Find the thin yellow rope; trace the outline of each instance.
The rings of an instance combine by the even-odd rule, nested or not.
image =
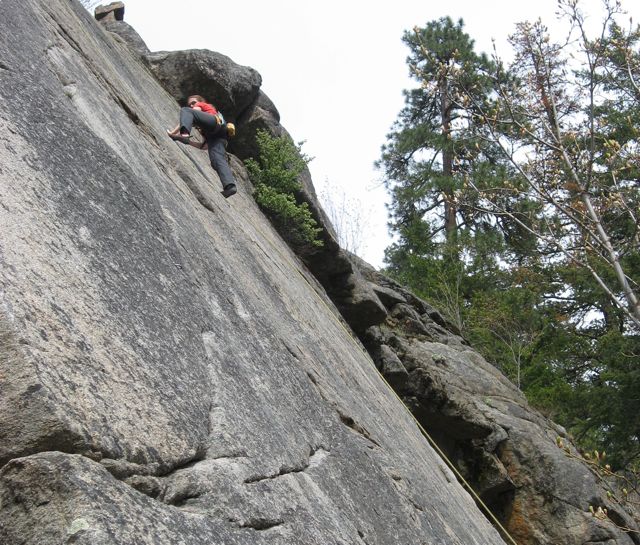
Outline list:
[[[501,532],[506,539],[513,545],[519,545],[473,488],[441,449],[407,406],[371,360],[369,353],[363,347],[358,339],[357,344],[371,362],[373,367],[383,381],[395,396],[413,420],[430,445],[438,454],[456,476],[459,481],[470,493],[475,500],[481,507],[489,518]],[[354,334],[337,318],[332,310],[325,301],[316,291],[313,286],[297,265],[292,262],[288,257],[281,252],[279,248],[266,237],[262,238],[267,242],[286,263],[296,271],[311,288],[311,291],[318,300],[325,306],[335,322],[353,339]]]

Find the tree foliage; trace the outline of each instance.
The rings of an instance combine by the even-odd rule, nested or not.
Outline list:
[[[296,194],[301,188],[299,177],[309,160],[302,152],[300,145],[296,145],[290,138],[284,136],[280,137],[271,136],[268,132],[259,130],[256,135],[259,152],[258,160],[248,159],[245,163],[250,177],[255,186],[254,197],[259,206],[265,211],[283,237],[301,251],[310,251],[323,245],[319,236],[322,230],[317,224],[306,202],[298,203]]]
[[[476,185],[483,210],[512,219],[537,239],[537,253],[589,271],[599,290],[636,328],[640,328],[640,304],[637,272],[633,266],[638,254],[638,197],[637,184],[639,160],[636,123],[628,112],[630,105],[637,110],[639,102],[634,88],[632,36],[620,39],[621,31],[614,21],[620,5],[610,2],[605,3],[606,12],[601,35],[593,39],[586,34],[584,17],[574,0],[563,1],[559,2],[578,37],[568,45],[554,42],[541,22],[519,24],[511,40],[516,56],[509,70],[511,78],[507,79],[496,72],[495,80],[511,82],[496,85],[498,99],[488,108],[475,103],[473,107],[485,140],[498,147],[517,175],[518,181],[508,179],[490,191]],[[519,199],[536,203],[528,216],[520,217],[503,205],[496,195],[512,192]],[[616,66],[616,60],[623,63],[628,75],[621,77],[621,66]]]
[[[497,259],[504,245],[504,235],[499,224],[477,206],[477,192],[468,185],[469,176],[491,186],[506,166],[497,159],[495,149],[480,140],[473,113],[463,106],[464,97],[471,94],[474,103],[485,105],[491,103],[493,63],[485,56],[475,53],[472,39],[463,31],[463,21],[454,22],[447,17],[405,33],[403,39],[411,51],[407,60],[412,77],[420,84],[417,88],[405,92],[405,106],[387,139],[377,166],[383,170],[392,199],[390,207],[390,227],[398,241],[387,250],[386,257],[390,272],[428,297],[446,313],[459,329],[464,330],[464,317],[461,308],[473,289],[473,271],[492,270],[498,267]]]
[[[454,244],[460,230],[477,225],[482,220],[474,216],[474,210],[464,199],[472,195],[464,191],[464,175],[482,167],[483,161],[477,152],[477,141],[474,137],[473,126],[465,109],[460,106],[460,100],[464,94],[471,93],[478,102],[483,103],[489,92],[490,80],[481,75],[491,69],[491,64],[487,58],[473,53],[473,42],[463,30],[462,20],[455,23],[448,17],[427,24],[424,28],[405,33],[403,40],[411,51],[407,60],[412,76],[420,83],[419,87],[405,92],[406,105],[393,128],[378,164],[384,171],[387,186],[392,194],[391,227],[401,236],[401,242],[410,250],[413,242],[413,229],[418,229],[420,239],[424,230],[431,238],[440,237]],[[454,80],[451,76],[452,72],[460,75]]]
[[[420,86],[405,93],[406,104],[383,149],[381,161],[392,197],[390,228],[398,240],[386,252],[388,271],[444,310],[476,348],[506,373],[536,404],[573,431],[585,448],[606,450],[613,465],[629,466],[640,460],[640,310],[638,303],[640,275],[640,240],[638,224],[640,209],[640,86],[640,29],[625,30],[616,22],[621,10],[619,2],[605,0],[601,32],[591,37],[577,0],[561,0],[558,5],[570,27],[570,34],[555,42],[542,22],[518,24],[510,40],[515,60],[507,67],[496,57],[490,60],[473,52],[473,43],[462,30],[462,23],[441,19],[404,35],[410,50],[409,68]]]

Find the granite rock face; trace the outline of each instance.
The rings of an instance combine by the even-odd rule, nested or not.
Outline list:
[[[219,195],[220,183],[201,152],[171,142],[164,131],[176,123],[179,101],[195,91],[223,98],[219,107],[238,122],[239,136],[229,149],[241,159],[255,156],[255,132],[259,127],[275,135],[285,135],[276,107],[261,91],[258,73],[211,52],[150,53],[136,32],[118,18],[121,3],[113,4],[99,25],[75,2],[4,1],[0,40],[0,484],[0,543],[10,545],[77,544],[359,544],[501,544],[500,538],[426,442],[408,413],[378,374],[375,365],[510,530],[520,545],[585,544],[630,545],[636,538],[588,515],[588,505],[605,506],[619,525],[634,525],[626,511],[611,503],[593,474],[575,458],[565,456],[554,441],[565,432],[532,410],[517,389],[467,346],[437,310],[338,247],[333,229],[317,201],[309,173],[303,173],[300,200],[308,203],[323,228],[324,249],[311,255],[295,256],[252,202],[250,184],[240,159],[229,156],[240,192],[227,201]]]
[[[237,65],[229,57],[208,50],[194,50],[150,53],[138,35],[123,21],[102,23],[105,28],[121,36],[130,47],[141,54],[158,80],[178,102],[183,103],[190,94],[199,93],[213,101],[229,121],[234,121],[237,127],[236,137],[229,141],[228,150],[241,160],[258,157],[259,151],[256,137],[257,131],[264,131],[275,137],[291,138],[288,132],[280,123],[280,115],[276,107],[266,94],[259,89],[262,81],[260,75],[251,68]],[[361,331],[384,320],[386,313],[384,307],[367,282],[363,281],[358,270],[352,266],[349,256],[339,247],[336,235],[316,195],[309,170],[305,168],[299,179],[302,188],[295,197],[299,203],[306,203],[314,218],[322,229],[323,248],[309,253],[308,248],[295,250],[326,290],[330,298],[356,331]]]
[[[561,543],[565,545],[602,544],[629,545],[640,542],[632,511],[608,498],[606,486],[580,459],[565,431],[531,408],[520,391],[496,369],[470,348],[435,309],[360,260],[353,260],[387,307],[388,315],[384,323],[368,329],[362,337],[378,368],[418,419],[502,522],[519,545],[541,545]],[[611,521],[601,521],[590,515],[589,506],[607,508]],[[556,444],[558,436],[570,449],[569,455]],[[616,525],[635,529],[625,534]]]
[[[589,505],[607,507],[613,519],[620,525],[633,527],[633,521],[625,511],[607,500],[606,491],[588,469],[574,458],[568,458],[555,444],[556,436],[565,437],[565,432],[529,408],[522,395],[494,368],[467,347],[455,328],[435,309],[339,248],[335,234],[316,197],[310,175],[307,170],[300,178],[303,188],[298,197],[301,202],[306,202],[323,229],[324,248],[302,258],[350,326],[363,340],[381,372],[458,466],[487,503],[520,542],[525,544],[598,542],[627,543],[636,535],[621,533],[610,524],[604,524],[589,516]],[[232,141],[230,149],[242,159],[257,156],[256,130],[264,130],[275,136],[289,136],[273,103],[260,91],[255,99],[238,117],[239,137]],[[231,80],[234,67],[227,67],[229,74],[222,79]]]
[[[219,193],[221,185],[202,152],[171,142],[164,129],[175,125],[178,109],[175,96],[163,89],[139,54],[102,29],[76,1],[4,0],[0,29],[0,378],[0,542],[7,545],[76,544],[107,545],[232,544],[433,544],[496,545],[504,543],[423,438],[409,414],[381,377],[316,278],[290,250],[255,205],[242,163],[230,157],[240,191],[227,201]]]

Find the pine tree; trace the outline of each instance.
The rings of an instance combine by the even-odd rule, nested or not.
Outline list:
[[[640,107],[640,30],[624,31],[614,23],[621,6],[615,1],[604,1],[604,18],[599,36],[589,37],[585,25],[585,17],[574,0],[559,0],[559,7],[573,27],[570,39],[553,40],[542,22],[519,24],[511,40],[516,55],[508,79],[496,74],[497,101],[484,106],[468,93],[469,112],[481,118],[477,126],[486,140],[497,145],[519,176],[487,189],[476,185],[479,203],[489,214],[510,218],[536,240],[523,262],[528,273],[536,272],[535,297],[529,303],[536,313],[523,325],[538,324],[530,345],[521,352],[522,386],[530,399],[573,432],[584,447],[608,451],[612,465],[631,465],[640,458],[640,403],[634,389],[640,387],[640,269],[639,204],[640,145],[638,123]],[[497,361],[502,360],[493,317],[475,305],[471,339]],[[498,186],[511,190],[519,213],[507,207]],[[492,307],[508,317],[509,308],[494,302]],[[513,315],[513,323],[519,326],[526,314]],[[495,300],[504,302],[507,289]]]
[[[496,159],[495,150],[485,146],[477,137],[473,114],[460,101],[470,93],[479,104],[488,104],[493,83],[486,74],[492,72],[492,64],[486,56],[475,53],[473,40],[463,31],[463,21],[454,22],[447,17],[429,23],[424,27],[405,32],[403,40],[411,52],[407,61],[412,76],[420,85],[405,92],[405,105],[392,129],[377,166],[383,170],[386,184],[392,196],[390,208],[390,227],[398,241],[386,251],[386,259],[389,272],[438,304],[462,330],[463,320],[460,310],[465,290],[464,281],[469,275],[469,266],[493,269],[502,241],[498,223],[477,210],[475,192],[470,190],[467,179],[474,178],[479,185],[490,184],[502,167]]]
[[[506,69],[473,52],[473,43],[458,24],[443,18],[403,36],[411,52],[407,62],[420,86],[405,93],[406,102],[380,159],[392,197],[390,227],[398,241],[387,250],[388,271],[443,310],[456,323],[469,341],[518,385],[536,405],[569,429],[585,449],[607,450],[612,466],[638,468],[640,457],[640,305],[640,184],[640,29],[625,31],[614,23],[621,6],[613,0],[605,0],[602,33],[593,39],[586,34],[585,19],[574,0],[560,0],[558,6],[572,24],[571,38],[554,42],[541,22],[519,24],[512,38],[516,61]]]

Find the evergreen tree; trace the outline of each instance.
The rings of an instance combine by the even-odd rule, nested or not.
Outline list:
[[[516,56],[512,69],[516,84],[500,86],[497,104],[480,112],[487,140],[497,143],[521,175],[521,183],[513,186],[518,198],[536,203],[525,227],[535,236],[540,278],[536,288],[540,295],[537,306],[540,328],[523,361],[522,386],[530,399],[573,432],[584,448],[608,451],[610,464],[620,467],[633,466],[640,458],[640,401],[637,394],[640,383],[640,245],[638,215],[640,208],[640,132],[638,128],[640,61],[640,30],[625,32],[614,22],[621,6],[615,2],[606,2],[601,35],[591,38],[585,29],[585,17],[573,0],[558,2],[571,23],[576,40],[553,41],[542,23],[521,23],[512,38]],[[509,211],[489,193],[483,193],[487,211],[509,215]]]
[[[640,308],[637,301],[640,290],[640,122],[640,30],[624,31],[614,23],[620,4],[606,0],[602,34],[592,39],[587,35],[583,16],[574,0],[560,0],[559,5],[572,25],[572,38],[555,43],[541,22],[519,24],[511,40],[516,60],[508,70],[473,53],[472,40],[447,18],[436,21],[403,37],[412,51],[407,63],[421,86],[406,93],[406,105],[385,146],[379,165],[383,167],[392,197],[390,226],[398,241],[387,250],[388,271],[445,311],[472,344],[514,381],[536,405],[573,432],[584,449],[606,450],[613,467],[633,467],[640,458]]]
[[[425,27],[405,32],[403,40],[411,52],[407,60],[412,77],[421,85],[405,92],[405,105],[392,129],[377,166],[383,170],[386,184],[392,196],[390,208],[390,227],[398,241],[385,252],[388,271],[436,303],[461,330],[465,325],[460,309],[468,291],[466,279],[473,275],[469,269],[491,270],[496,268],[503,242],[498,223],[477,210],[476,193],[469,187],[468,178],[474,178],[479,185],[490,185],[503,167],[496,158],[496,150],[483,145],[477,134],[472,112],[460,102],[470,93],[478,103],[485,105],[490,101],[492,81],[486,74],[492,72],[492,64],[486,56],[475,53],[473,41],[463,30],[462,19],[455,23],[448,17],[427,23]]]

